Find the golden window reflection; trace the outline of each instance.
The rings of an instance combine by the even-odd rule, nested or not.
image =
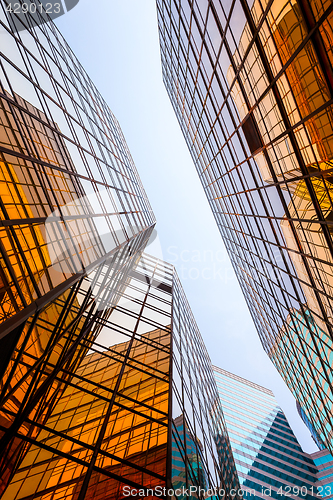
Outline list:
[[[129,349],[136,363],[142,362],[146,368],[139,370],[131,366],[131,361],[125,365],[120,361],[115,360],[109,351],[89,354],[83,359],[72,380],[72,386],[65,390],[45,422],[46,427],[51,430],[43,430],[36,434],[36,444],[28,452],[3,496],[4,500],[18,500],[35,493],[35,499],[53,500],[55,491],[58,498],[76,498],[75,492],[81,486],[84,471],[81,466],[72,462],[70,457],[88,461],[92,453],[92,447],[96,445],[111,401],[118,377],[122,377],[105,430],[96,465],[111,473],[137,480],[148,488],[162,482],[149,475],[149,471],[162,477],[166,475],[166,450],[168,430],[169,378],[170,348],[170,328],[152,331],[142,336],[142,340],[129,341],[112,347],[112,352],[125,353]],[[93,474],[86,499],[94,498],[95,491],[100,489],[104,483],[99,474]],[[69,455],[67,460],[37,447],[39,442]],[[118,498],[113,495],[119,486],[117,481],[105,478],[109,489],[106,498]],[[165,347],[162,352],[147,341],[157,341]],[[146,471],[145,475],[139,470],[143,467]]]

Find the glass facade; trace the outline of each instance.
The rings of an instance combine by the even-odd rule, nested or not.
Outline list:
[[[322,450],[312,454],[311,457],[317,467],[318,471],[317,476],[317,480],[318,492],[321,497],[329,498],[333,498],[333,458],[328,450]]]
[[[330,436],[332,413],[330,384],[333,378],[331,367],[333,359],[332,341],[329,335],[319,327],[309,309],[305,309],[304,311],[293,309],[287,318],[287,325],[281,329],[274,345],[270,351],[271,358],[279,369],[288,385],[292,390],[302,409],[302,418],[306,420],[312,429],[312,436],[317,435],[323,447],[327,447],[327,436]],[[313,394],[309,398],[309,392],[314,390]],[[319,383],[320,393],[318,388]]]
[[[317,496],[317,468],[310,456],[303,452],[283,412],[277,403],[272,392],[267,389],[217,367],[213,367],[234,457],[241,485],[244,491],[244,497],[251,498],[266,498],[285,499],[290,497],[310,499]]]
[[[172,484],[174,489],[193,486],[207,492],[201,497],[214,499],[228,497],[231,490],[235,490],[235,498],[238,498],[239,484],[228,435],[225,425],[223,413],[217,390],[210,359],[176,272],[174,271],[173,285],[172,344],[173,359],[172,374],[173,381],[172,406]],[[207,495],[213,488],[217,488],[217,494]],[[188,498],[186,495],[177,495],[177,499]],[[193,498],[200,498],[200,495],[192,495]]]
[[[23,443],[19,458],[12,465],[9,478],[3,488],[2,499],[7,500],[91,500],[113,500],[143,496],[148,499],[159,498],[211,498],[215,500],[228,497],[231,489],[238,490],[239,484],[210,359],[173,266],[143,254],[136,267],[132,268],[125,288],[104,321],[94,320],[100,326],[99,337],[76,335],[80,338],[76,351],[82,354],[74,366],[65,365],[53,380],[60,386],[60,397],[48,408],[42,421],[34,414],[22,411],[20,415],[21,424],[14,436]],[[157,494],[164,488],[173,488],[179,492],[176,497]],[[53,362],[51,358],[43,371],[52,370]],[[190,496],[185,490],[193,487]],[[212,496],[205,493],[213,488]]]
[[[1,352],[0,371],[0,494],[6,490],[20,464],[26,459],[28,451],[57,406],[74,373],[86,356],[91,342],[96,339],[125,288],[154,228],[155,219],[117,120],[52,22],[37,27],[29,21],[29,13],[24,18],[26,24],[20,32],[15,32],[13,21],[14,11],[8,13],[7,2],[0,1],[1,42],[0,89],[0,345]]]
[[[56,407],[67,385],[71,383],[75,372],[87,353],[91,342],[100,334],[112,310],[119,300],[119,294],[129,280],[129,274],[134,263],[128,256],[129,250],[126,246],[122,251],[105,261],[84,278],[43,307],[19,326],[10,332],[2,339],[1,352],[2,375],[0,384],[1,392],[0,419],[0,487],[2,492],[6,489],[13,473],[24,458],[28,449]],[[146,242],[142,238],[135,243],[138,252],[142,252],[141,246]],[[135,248],[132,241],[130,247]]]
[[[332,378],[332,292],[333,282],[332,201],[333,117],[332,112],[333,82],[333,6],[330,0],[157,0],[158,21],[164,82],[208,199],[260,336],[264,348],[311,420],[327,447],[333,451]]]
[[[4,492],[45,424],[53,413],[78,367],[86,356],[90,345],[97,337],[122,294],[153,230],[155,219],[117,120],[52,22],[38,26],[30,22],[29,13],[24,17],[26,24],[20,33],[15,32],[13,20],[14,12],[7,12],[7,2],[0,2],[1,45],[0,84],[0,375],[0,495]]]
[[[324,444],[321,439],[316,430],[313,426],[311,421],[309,419],[306,412],[303,410],[298,401],[296,403],[297,410],[301,418],[310,431],[312,439],[313,439],[319,449],[320,450],[324,450],[325,448]]]
[[[310,431],[313,439],[317,445],[320,451],[311,454],[310,456],[317,468],[317,480],[316,484],[319,497],[332,498],[333,496],[333,458],[329,450],[325,449],[324,445],[320,437],[314,428],[306,413],[300,406],[299,402],[297,402],[297,409],[299,414]]]

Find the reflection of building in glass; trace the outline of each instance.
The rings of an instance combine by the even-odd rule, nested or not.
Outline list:
[[[0,285],[1,357],[0,472],[0,488],[6,487],[12,471],[25,455],[28,445],[16,434],[20,432],[32,439],[36,436],[35,422],[43,423],[63,391],[63,382],[68,381],[88,349],[79,346],[80,336],[85,337],[87,342],[95,338],[125,285],[130,271],[148,240],[154,222],[147,217],[141,232],[134,225],[120,229],[121,213],[112,204],[112,190],[108,191],[111,180],[98,183],[77,172],[65,144],[65,140],[55,124],[47,119],[46,115],[14,93],[14,98],[7,92],[1,99],[2,112],[1,173],[0,185],[2,220],[0,231]],[[130,213],[137,208],[134,202],[124,209]],[[111,240],[105,236],[105,226],[109,227]],[[100,199],[99,209],[96,205],[98,195]],[[127,168],[132,171],[134,167],[130,163]]]
[[[222,410],[217,391],[210,359],[176,273],[174,271],[173,286],[172,342],[173,356],[172,376],[173,378],[171,444],[172,449],[171,480],[173,488],[192,487],[208,491],[212,488],[224,489],[227,496],[232,488],[238,490],[239,484]],[[223,437],[226,445],[221,450],[217,436]],[[206,498],[193,494],[192,498]],[[223,498],[223,494],[213,498]]]
[[[306,413],[297,401],[297,409],[300,416],[310,431],[313,439],[317,445],[320,451],[311,454],[310,456],[317,468],[317,480],[316,485],[318,490],[318,494],[322,497],[329,498],[333,498],[333,458],[330,452],[325,447],[319,435],[307,415]]]
[[[0,317],[5,332],[17,321],[4,321],[31,305],[39,298],[58,287],[66,291],[69,279],[72,284],[84,269],[88,271],[125,244],[142,230],[153,225],[154,221],[142,200],[146,201],[144,191],[135,196],[128,194],[127,203],[121,204],[121,191],[116,181],[117,171],[112,168],[112,156],[121,155],[121,149],[127,147],[119,131],[118,136],[110,134],[104,140],[109,142],[110,164],[105,164],[103,179],[98,182],[96,173],[76,168],[68,148],[75,154],[74,147],[49,117],[16,94],[12,97],[8,92],[1,99],[2,122],[1,127],[2,132],[0,146],[3,156],[0,162],[1,174],[1,207],[4,221],[1,228],[2,253],[7,257],[2,257],[0,271],[2,284]],[[133,164],[128,157],[119,167],[118,177],[123,177],[124,197],[127,189],[135,192],[136,181],[126,178],[135,172]],[[111,144],[119,140],[118,152]]]
[[[22,19],[27,25],[17,34],[13,33],[5,2],[1,2],[0,133],[0,351],[0,496],[9,500],[113,500],[124,498],[123,487],[143,488],[172,485],[172,435],[184,467],[183,481],[187,485],[221,486],[227,493],[238,483],[209,357],[173,267],[142,254],[154,227],[155,219],[118,123],[105,102],[52,22],[38,26],[29,23],[29,13]],[[173,421],[180,414],[186,431],[178,433]],[[215,435],[223,436],[226,445],[222,452],[217,446]]]
[[[296,403],[297,410],[301,418],[310,431],[311,435],[312,438],[318,447],[321,451],[325,449],[325,447],[320,437],[317,432],[312,423],[307,416],[307,414],[300,405],[298,401]]]
[[[300,416],[310,431],[313,439],[317,445],[320,451],[311,454],[310,456],[317,468],[317,480],[316,485],[318,490],[318,494],[322,497],[330,498],[333,497],[333,458],[330,452],[325,448],[323,443],[315,428],[313,426],[306,413],[297,401],[297,409]]]
[[[298,311],[309,334],[303,334],[302,355],[306,358],[311,350],[316,354],[306,361],[310,371],[316,370],[312,365],[314,358],[324,365],[332,350],[326,339],[332,338],[333,282],[332,202],[333,170],[333,51],[333,13],[331,0],[257,0],[250,2],[167,0],[157,0],[159,30],[164,81],[215,217],[266,351],[270,355],[274,352],[273,361],[297,398],[303,390],[308,406],[312,407],[325,444],[333,451],[332,380],[329,367],[321,372],[321,381],[310,372],[314,384],[307,384],[308,373],[292,362],[300,356],[276,353],[280,333],[293,328],[293,337],[297,336],[298,326],[289,322],[293,311]],[[288,381],[288,370],[294,383]]]
[[[95,351],[96,347],[92,345],[93,352],[85,356],[69,386],[65,390],[37,438],[43,447],[36,453],[36,446],[31,447],[4,494],[4,498],[23,498],[36,492],[38,498],[63,492],[64,498],[78,498],[87,474],[87,469],[79,464],[83,457],[87,465],[94,454],[94,448],[99,442],[99,453],[85,495],[85,499],[120,497],[124,485],[119,478],[151,487],[161,484],[166,475],[169,385],[170,339],[170,327],[149,332],[134,340],[118,344],[102,352]],[[50,453],[45,467],[45,451],[48,447],[55,450]],[[126,358],[131,359],[127,364],[123,362]],[[37,483],[29,485],[32,479]],[[56,443],[56,436],[61,437]],[[149,481],[145,478],[150,475]]]
[[[186,448],[188,459],[187,467],[190,484],[197,485],[206,490],[208,489],[201,457],[203,452],[203,448],[200,442],[190,433],[182,415],[173,420],[172,457],[172,482],[174,490],[181,488],[186,488],[186,469],[180,449],[177,445],[177,441],[186,443]]]
[[[286,498],[292,495],[299,498],[311,498],[316,495],[317,470],[309,455],[303,452],[283,412],[277,403],[272,392],[267,389],[214,366],[214,373],[216,380],[237,470],[242,488],[249,493],[244,495],[250,498],[267,498],[267,492],[272,491],[268,496],[277,499]]]
[[[57,358],[46,360],[43,370],[45,378],[50,371],[59,387],[58,395],[46,409],[43,419],[24,411],[18,416],[21,424],[15,435],[25,446],[19,460],[12,463],[10,475],[3,488],[3,500],[66,500],[120,500],[128,496],[125,486],[137,491],[144,488],[179,486],[218,487],[229,493],[230,489],[238,487],[238,481],[219,401],[210,360],[173,266],[144,254],[137,266],[128,273],[127,286],[121,290],[117,301],[105,316],[93,317],[99,336],[91,334],[84,336],[78,332],[76,350],[80,355],[71,366],[65,364],[56,372]],[[217,445],[216,434],[224,436],[226,445],[222,457]],[[211,418],[217,406],[222,418]],[[193,493],[192,498],[205,498],[205,494],[197,495]],[[26,364],[32,355],[30,351],[25,358]],[[3,414],[13,414],[8,408]],[[146,498],[156,498],[148,493]],[[63,336],[70,341],[70,334]]]

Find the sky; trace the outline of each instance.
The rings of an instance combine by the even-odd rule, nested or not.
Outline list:
[[[156,228],[160,242],[147,248],[147,252],[174,264],[177,271],[213,363],[218,366],[272,390],[285,413],[304,451],[310,453],[318,450],[308,430],[298,415],[294,399],[280,376],[261,347],[260,341],[230,262],[184,139],[162,81],[155,0],[80,0],[79,4],[71,11],[56,21],[58,27],[119,121],[157,220]]]

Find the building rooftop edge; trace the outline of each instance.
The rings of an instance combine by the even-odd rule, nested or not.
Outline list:
[[[311,453],[309,453],[309,455],[313,460],[319,458],[328,454],[330,454],[330,453],[328,449],[323,449],[325,450],[321,450]]]
[[[267,394],[273,397],[275,397],[273,392],[269,389],[252,382],[228,371],[220,368],[214,365],[212,365],[213,370],[219,373],[223,374],[227,376],[243,383],[249,386]]]

